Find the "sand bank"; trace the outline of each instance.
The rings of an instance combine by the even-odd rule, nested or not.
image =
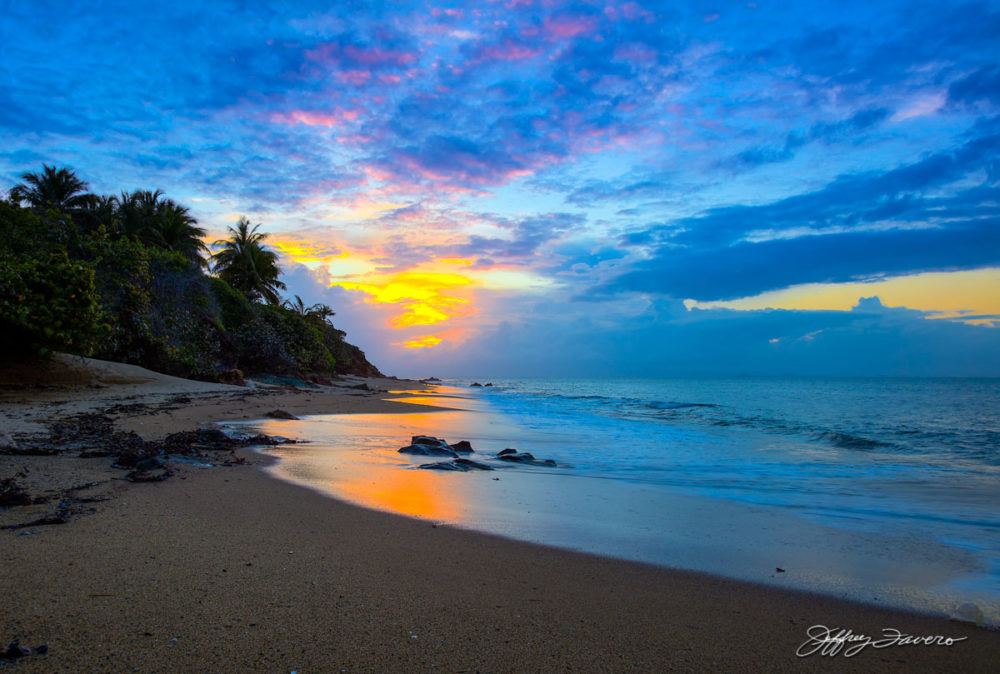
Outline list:
[[[95,503],[96,513],[25,536],[0,531],[0,567],[6,583],[0,610],[0,641],[18,638],[27,646],[49,643],[49,654],[24,658],[15,666],[22,671],[582,671],[784,671],[804,669],[878,671],[992,671],[1000,657],[1000,634],[931,618],[718,578],[521,543],[358,508],[270,477],[252,466],[208,469],[185,468],[163,483],[134,485],[108,478],[110,500]],[[389,403],[357,389],[248,395],[245,389],[155,391],[159,381],[94,389],[22,391],[22,402],[6,400],[3,418],[27,425],[84,409],[112,409],[120,424],[150,437],[218,419],[252,417],[279,406],[294,413],[378,410]],[[967,637],[952,646],[869,647],[853,657],[795,656],[814,624],[879,638],[887,627],[915,635]],[[92,459],[29,457],[40,465],[94,463],[94,473],[112,470]],[[22,457],[0,457],[0,478]],[[243,455],[258,466],[267,459],[247,451]],[[169,403],[178,397],[191,397],[190,403]]]

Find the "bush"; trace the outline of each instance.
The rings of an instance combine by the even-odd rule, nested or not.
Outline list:
[[[0,202],[0,334],[0,340],[6,350],[31,351],[66,350],[89,355],[106,328],[97,295],[93,265],[83,261],[70,259],[66,246],[67,240],[77,247],[79,242],[71,220],[63,214],[53,211],[47,212],[44,219],[28,210]]]

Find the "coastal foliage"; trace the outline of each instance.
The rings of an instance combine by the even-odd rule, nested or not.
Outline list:
[[[161,372],[209,380],[232,377],[234,371],[302,376],[324,376],[336,373],[379,374],[358,348],[345,342],[345,333],[332,325],[333,310],[322,304],[306,307],[300,298],[283,304],[278,291],[283,289],[277,255],[264,246],[265,234],[243,217],[211,256],[204,242],[205,232],[186,208],[156,190],[138,190],[114,196],[89,194],[86,185],[71,169],[46,166],[38,173],[25,172],[0,205],[0,342],[7,357],[26,352],[45,353],[56,350],[142,365]]]
[[[212,256],[213,270],[219,277],[254,301],[261,300],[273,305],[280,304],[279,289],[284,289],[285,285],[279,279],[280,270],[277,263],[277,255],[263,247],[263,240],[269,235],[257,231],[260,225],[251,225],[250,221],[244,217],[239,220],[236,227],[229,227],[230,238],[214,242],[222,248]]]

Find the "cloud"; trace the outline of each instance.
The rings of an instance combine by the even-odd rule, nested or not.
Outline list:
[[[981,67],[967,76],[951,83],[948,89],[948,103],[955,106],[972,105],[979,103],[987,103],[993,106],[1000,105],[1000,66],[993,65]]]
[[[846,119],[833,122],[822,121],[814,123],[805,133],[792,132],[788,134],[783,145],[779,147],[771,146],[755,146],[742,151],[735,156],[735,161],[739,164],[750,166],[758,166],[771,163],[786,162],[794,158],[797,150],[811,142],[818,141],[830,143],[847,139],[856,141],[861,133],[879,124],[889,117],[889,110],[883,107],[861,109]],[[917,115],[915,113],[898,119],[904,119]],[[944,102],[939,101],[937,108]]]
[[[418,360],[402,358],[396,362],[399,370],[413,375],[464,376],[650,376],[749,375],[838,376],[864,375],[907,376],[994,376],[1000,373],[1000,330],[926,319],[920,312],[882,306],[877,298],[861,299],[853,311],[686,311],[675,303],[653,303],[635,311],[611,303],[598,315],[573,304],[548,303],[528,310],[512,310],[507,315],[523,317],[501,322],[477,339],[455,347],[424,352]],[[512,352],[518,354],[516,361],[504,356]]]

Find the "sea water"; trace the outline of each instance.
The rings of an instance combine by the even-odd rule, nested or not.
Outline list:
[[[362,505],[545,544],[809,590],[876,603],[945,613],[964,600],[978,604],[994,624],[1000,615],[1000,379],[684,379],[492,379],[488,388],[454,380],[436,388],[424,402],[460,409],[397,415],[316,416],[300,422],[257,424],[261,430],[311,439],[311,444],[272,450],[282,458],[274,473]],[[480,473],[442,473],[417,467],[437,459],[397,453],[417,433],[473,442],[476,458],[498,469]],[[558,462],[558,468],[504,465],[493,456],[507,446]]]

